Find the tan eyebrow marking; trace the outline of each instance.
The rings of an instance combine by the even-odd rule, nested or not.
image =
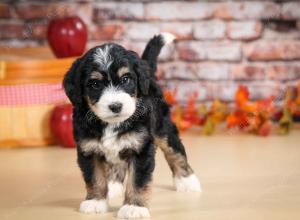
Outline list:
[[[90,78],[92,79],[96,79],[101,80],[103,79],[103,75],[99,72],[95,71],[94,70],[91,74]]]
[[[117,72],[118,76],[121,77],[125,74],[129,72],[129,68],[127,67],[121,67]]]

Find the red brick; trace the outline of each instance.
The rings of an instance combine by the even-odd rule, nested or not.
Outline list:
[[[208,60],[215,60],[234,61],[238,61],[240,60],[242,55],[241,52],[241,48],[240,44],[230,43],[211,43],[213,44],[208,44],[207,47],[204,45],[204,49],[206,52],[206,56]]]
[[[142,3],[136,3],[138,2],[133,3],[119,2],[118,3],[114,2],[101,2],[95,6],[94,13],[94,20],[101,20],[99,21],[106,20],[118,19],[123,20],[140,20],[144,18],[144,8]]]
[[[194,25],[194,35],[196,39],[221,39],[225,37],[225,33],[226,27],[225,23],[221,21],[202,21],[204,22],[199,22]]]
[[[223,101],[228,101],[230,102],[234,100],[235,93],[238,87],[238,84],[233,82],[228,82],[206,81],[186,81],[166,80],[168,81],[164,81],[166,85],[166,87],[172,89],[176,88],[177,90],[177,96],[178,100],[182,102],[186,102],[187,101],[187,97],[194,92],[197,92],[199,96],[198,95],[197,101],[205,101],[207,102],[212,101],[216,99],[219,99]]]
[[[64,3],[57,2],[53,2],[51,3],[20,3],[16,4],[15,8],[17,16],[22,19],[28,20],[31,19],[48,18],[61,17],[79,15],[83,15],[89,17],[91,14],[91,8],[89,5],[90,3],[71,3],[62,2]],[[84,19],[85,21],[88,19]]]
[[[273,2],[261,1],[249,1],[241,2],[243,1],[239,2],[227,2],[216,4],[215,8],[214,13],[213,13],[216,18],[227,19],[225,20],[234,19],[264,19],[271,18],[269,19],[279,18],[280,14],[280,5]]]
[[[27,35],[32,39],[46,39],[47,35],[47,24],[43,23],[31,23],[26,25]]]
[[[177,90],[176,97],[178,101],[182,102],[186,102],[188,97],[194,92],[198,92],[198,96],[197,101],[204,101],[211,100],[211,92],[209,91],[209,87],[207,84],[209,83],[205,83],[196,81],[192,81],[172,80],[167,80],[162,82],[165,86],[163,87],[165,88],[173,91],[175,89]]]
[[[246,57],[250,60],[254,61],[255,60],[265,61],[274,60],[293,60],[300,59],[300,42],[298,41],[281,41],[273,42],[267,41],[269,42],[256,42],[248,45],[244,48],[245,50]]]
[[[125,40],[127,41],[121,43],[121,45],[123,45],[126,49],[134,51],[140,55],[141,56],[145,48],[147,41],[135,41],[127,40],[129,41]]]
[[[213,8],[213,4],[208,3],[194,2],[189,2],[183,1],[181,2],[178,1],[174,2],[161,2],[149,3],[145,5],[145,18],[148,19],[171,20],[186,20],[203,19],[210,18],[212,15]]]
[[[26,38],[26,31],[25,27],[23,23],[9,22],[5,23],[0,23],[0,39],[22,39]],[[4,30],[6,31],[1,31]]]
[[[265,65],[261,64],[240,64],[236,65],[233,65],[230,69],[231,78],[234,80],[245,80],[249,81],[254,80],[261,80],[265,79],[266,70],[265,69]]]
[[[83,3],[78,4],[75,15],[79,16],[86,24],[88,27],[92,25],[93,10],[94,10],[92,3],[87,2],[83,2]]]
[[[230,39],[239,40],[252,40],[261,37],[263,27],[261,23],[262,22],[248,21],[242,21],[240,22],[231,22],[228,24],[227,31],[227,35]]]
[[[162,78],[165,79],[197,79],[196,73],[198,68],[197,64],[189,64],[181,62],[174,62],[176,63],[171,63],[161,64],[159,65],[163,72],[163,74]]]
[[[16,5],[16,13],[18,17],[25,20],[38,19],[44,19],[49,20],[53,18],[61,18],[69,16],[78,16],[88,25],[92,24],[91,23],[92,15],[92,5],[89,3],[65,3],[67,2],[59,3],[50,3],[46,4],[41,2],[42,3],[30,3],[32,4],[26,3],[21,3]]]
[[[143,52],[146,45],[146,41],[136,41],[126,40],[122,42],[121,41],[121,45],[125,47],[126,49],[134,51],[140,55],[141,56]]]
[[[148,23],[140,23],[132,22],[134,23],[129,23],[127,24],[125,30],[125,34],[128,39],[137,40],[148,40],[156,34],[160,33],[160,29],[158,24]]]
[[[194,92],[198,92],[199,96],[197,101],[209,101],[219,99],[223,101],[230,102],[234,101],[234,98],[237,90],[240,83],[235,82],[231,81],[220,82],[212,81],[203,81],[205,82],[197,81],[192,81],[172,80],[162,80],[164,87],[172,90],[177,88],[177,99],[181,102],[186,102],[188,96]],[[284,97],[287,86],[276,82],[252,82],[242,83],[248,87],[250,94],[250,99],[253,100],[263,99],[272,96],[274,96],[278,102],[284,98]]]
[[[237,80],[244,80],[248,81],[257,80],[266,80],[264,79],[271,80],[280,81],[295,80],[300,79],[300,64],[294,63],[277,63],[263,64],[259,63],[261,64],[241,64],[235,65],[231,67],[231,71],[232,79]]]
[[[216,82],[209,85],[209,90],[211,93],[211,98],[212,100],[219,99],[223,101],[230,102],[234,101],[235,94],[238,87],[238,84],[233,82],[228,81],[226,82]]]
[[[234,43],[208,43],[198,42],[192,41],[194,42],[179,42],[177,48],[179,55],[179,56],[182,60],[191,61],[207,60],[226,61],[237,61],[241,60],[241,48],[240,44]]]
[[[275,96],[277,102],[283,99],[285,94],[286,89],[286,85],[278,83],[279,82],[263,81],[265,82],[246,82],[248,83],[243,82],[242,84],[247,86],[249,90],[251,100],[257,100],[267,98],[271,96]],[[211,93],[209,99],[206,100],[208,100],[221,99],[219,100],[231,102],[235,100],[234,99],[238,86],[242,83],[236,82],[228,81],[226,82],[221,82],[205,83],[206,85],[206,89]]]
[[[181,42],[177,44],[177,51],[179,54],[179,58],[186,61],[193,61],[204,60],[205,58],[205,56],[204,51],[202,51],[192,46],[200,43],[194,42]],[[198,44],[197,46],[199,46]]]
[[[129,41],[121,42],[122,45],[126,48],[130,50],[132,50],[136,52],[141,56],[149,39],[146,40],[148,41]],[[166,61],[170,61],[174,59],[175,52],[175,48],[174,44],[169,44],[171,45],[166,45],[163,47],[159,56],[159,61],[166,62]]]
[[[228,64],[222,63],[199,63],[196,71],[196,75],[198,79],[203,80],[228,80],[229,78],[229,69]]]
[[[4,4],[0,3],[0,18],[7,18],[11,17],[11,14],[10,9],[8,4]]]
[[[283,3],[281,11],[281,17],[284,19],[300,19],[300,2],[298,1],[296,2],[291,2]]]
[[[286,63],[280,63],[278,64],[272,64],[272,65],[267,67],[266,72],[267,78],[273,80],[280,81],[295,80],[299,80],[300,78],[300,64]]]
[[[284,92],[286,87],[276,82],[249,82],[245,83],[233,82],[227,81],[229,82],[215,82],[211,83],[206,86],[207,90],[211,92],[211,99],[219,99],[223,101],[231,102],[234,101],[234,98],[239,85],[242,84],[248,87],[250,95],[250,99],[253,100],[263,99],[272,96],[274,96],[278,101],[283,99]]]
[[[300,31],[296,29],[289,30],[288,32],[284,31],[277,31],[271,28],[264,28],[263,34],[263,38],[266,40],[271,40],[269,41],[276,40],[295,40],[300,39]]]
[[[248,86],[251,100],[256,100],[263,99],[267,98],[271,96],[274,96],[276,101],[279,101],[283,99],[285,94],[285,91],[286,87],[282,84],[275,82],[270,82],[267,81],[263,82],[253,82],[245,85],[247,85]]]
[[[102,40],[91,40],[93,39],[87,41],[87,47],[86,45],[87,50],[92,48],[103,44],[108,43],[108,41],[106,40],[100,41]],[[109,40],[109,42],[116,43],[122,45],[122,44],[123,43],[118,40]]]
[[[166,23],[162,23],[160,26],[160,31],[163,32],[169,32],[175,35],[177,40],[183,40],[192,39],[193,37],[193,30],[192,25],[190,22],[186,23],[180,22],[170,22]]]
[[[91,39],[99,40],[103,41],[108,40],[113,40],[120,39],[123,32],[123,27],[119,24],[99,24],[101,25],[96,25],[91,33]]]

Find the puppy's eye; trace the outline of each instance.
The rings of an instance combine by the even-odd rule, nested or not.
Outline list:
[[[125,77],[124,75],[121,79],[121,84],[128,84],[130,81],[130,77],[125,75]]]
[[[90,82],[90,86],[94,89],[96,90],[100,88],[101,86],[101,84],[99,80],[93,80]]]

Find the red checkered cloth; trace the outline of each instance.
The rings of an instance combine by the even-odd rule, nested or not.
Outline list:
[[[0,106],[19,106],[34,105],[53,104],[60,103],[64,102],[68,100],[62,88],[62,84],[27,84],[23,85],[3,86],[0,86]]]

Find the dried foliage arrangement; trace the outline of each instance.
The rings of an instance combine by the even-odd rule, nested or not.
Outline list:
[[[276,105],[275,97],[271,96],[261,100],[251,101],[249,97],[250,96],[248,88],[244,85],[240,85],[236,92],[234,105],[230,107],[228,103],[223,102],[217,99],[213,101],[211,105],[203,104],[197,104],[198,93],[194,92],[190,94],[185,105],[179,103],[176,98],[176,89],[172,91],[168,90],[164,90],[164,95],[167,101],[172,107],[171,117],[181,131],[187,130],[195,126],[200,126],[203,134],[208,135],[213,134],[217,127],[222,125],[227,129],[237,129],[240,131],[247,132],[263,136],[267,136],[276,133],[284,135],[289,133],[293,125],[294,120],[298,120],[300,117],[300,81],[296,89],[289,88],[282,105]]]

